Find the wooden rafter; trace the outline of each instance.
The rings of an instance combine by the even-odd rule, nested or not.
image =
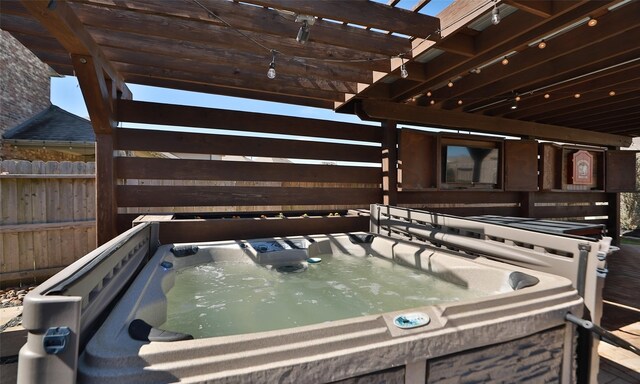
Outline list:
[[[329,0],[324,0],[320,2],[314,2],[279,0],[249,0],[245,2],[293,12],[337,20],[403,34],[409,36],[425,38],[430,35],[429,39],[435,39],[440,36],[431,34],[440,28],[439,19],[426,15],[424,15],[374,2],[358,0],[351,1]]]

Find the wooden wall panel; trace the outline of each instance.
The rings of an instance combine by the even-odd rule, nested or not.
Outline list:
[[[222,135],[213,135],[193,133],[161,131],[154,131],[138,129],[125,129],[121,128],[117,132],[117,145],[115,149],[183,153],[216,154],[306,159],[364,162],[380,163],[381,159],[381,147],[319,142],[308,142],[292,140]]]
[[[125,179],[204,180],[237,180],[241,179],[245,181],[316,182],[351,183],[365,183],[378,185],[381,181],[381,168],[325,165],[315,165],[284,163],[272,163],[252,162],[173,159],[119,157],[115,159],[117,177]]]
[[[237,131],[241,131],[284,134],[372,142],[380,143],[382,139],[382,129],[377,126],[283,116],[207,108],[125,100],[119,100],[118,105],[118,120],[124,122],[222,129]]]
[[[238,239],[248,239],[287,235],[288,236],[328,233],[338,233],[367,231],[369,227],[369,216],[345,216],[343,217],[301,218],[275,219],[238,219],[216,220],[194,220],[172,221],[164,223],[160,226],[160,242],[164,244],[180,242],[207,241]]]
[[[534,140],[505,140],[504,147],[505,191],[538,191],[538,143]]]
[[[423,190],[436,188],[438,179],[437,173],[438,136],[420,131],[406,129],[402,129],[400,134],[399,153],[399,182],[402,190]]]
[[[380,189],[353,188],[306,188],[284,187],[243,187],[189,186],[183,187],[171,186],[119,185],[116,190],[119,207],[151,207],[174,206],[209,206],[294,205],[319,205],[335,203],[364,206],[374,202],[382,201]]]
[[[636,157],[638,152],[634,151],[615,151],[611,150],[606,152],[606,180],[605,187],[607,192],[636,192],[638,187],[637,184],[637,162]]]

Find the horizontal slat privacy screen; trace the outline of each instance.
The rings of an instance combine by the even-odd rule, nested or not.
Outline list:
[[[115,143],[120,155],[114,159],[117,185],[117,202],[120,214],[194,212],[230,212],[249,211],[258,212],[343,210],[353,208],[366,208],[369,204],[381,201],[381,127],[244,112],[143,102],[121,101],[118,108],[119,118],[124,125],[132,123],[200,128],[197,132],[179,132],[150,129],[117,128]]]

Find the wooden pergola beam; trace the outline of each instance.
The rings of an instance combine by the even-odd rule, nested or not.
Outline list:
[[[118,89],[125,98],[130,98],[131,94],[126,85],[123,78],[111,65],[105,57],[100,48],[86,30],[83,25],[66,1],[62,0],[57,0],[52,2],[47,0],[21,0],[21,4],[30,12],[32,16],[42,24],[61,44],[70,54],[87,56],[91,56],[99,68],[110,78],[116,83]]]
[[[631,143],[630,137],[601,133],[525,121],[517,121],[503,118],[456,112],[382,101],[368,100],[361,100],[362,111],[370,118],[376,120],[391,120],[400,122],[417,124],[432,127],[439,127],[451,129],[459,129],[521,137],[527,136],[547,140],[605,146],[628,147]]]
[[[433,33],[440,28],[440,22],[438,18],[421,14],[371,1],[355,0],[348,1],[336,0],[310,1],[270,0],[246,0],[245,2],[272,8],[346,22],[387,31],[399,33],[415,37],[428,38],[432,40],[439,39],[439,34]]]

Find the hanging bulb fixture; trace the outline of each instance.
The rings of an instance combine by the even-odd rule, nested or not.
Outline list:
[[[406,66],[404,60],[405,59],[401,56],[402,63],[400,67],[400,74],[403,79],[406,79],[409,75],[408,70],[407,72]]]
[[[453,88],[454,84],[452,80],[450,80],[447,85],[447,86],[451,88],[452,86]]]
[[[547,48],[546,47],[546,42],[543,40],[541,40],[538,44],[538,48],[541,49]]]
[[[593,18],[592,18],[587,22],[589,23],[587,23],[589,27],[593,27],[597,25],[598,21],[597,19]]]
[[[432,92],[431,91],[427,91],[426,96],[431,97],[432,96]]]
[[[616,92],[613,90],[612,90],[609,92],[609,96],[615,96]]]
[[[517,99],[514,98],[513,102],[510,107],[511,110],[516,110],[518,107],[518,103]]]
[[[434,105],[435,103],[434,99],[433,101],[432,99],[430,102],[431,105]]]
[[[302,23],[303,23],[299,30],[296,38],[297,42],[301,44],[305,44],[308,40],[309,39],[310,31],[309,24],[307,20],[303,20]]]
[[[458,105],[462,105],[463,104],[463,100],[459,99],[457,103]]]
[[[548,93],[547,92],[544,96],[545,99],[549,99],[550,98],[550,94]]]
[[[507,65],[509,62],[508,58],[505,56],[503,60],[501,62],[502,65]]]
[[[515,101],[520,101],[521,99],[521,97],[519,96],[515,96]]]
[[[267,76],[269,79],[273,79],[276,77],[275,62],[275,57],[276,53],[275,50],[271,50],[272,56],[272,60],[270,64],[269,63],[269,68],[267,72]]]
[[[497,6],[497,0],[494,4],[494,7],[491,12],[491,21],[493,25],[498,25],[501,20]]]

